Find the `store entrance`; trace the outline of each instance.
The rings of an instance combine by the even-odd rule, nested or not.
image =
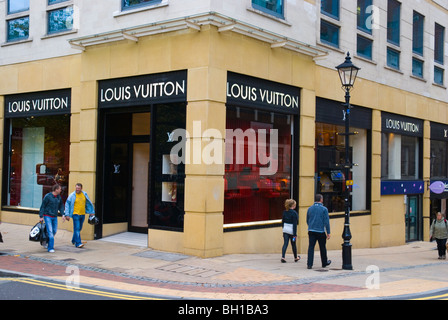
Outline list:
[[[150,112],[146,113],[109,113],[104,116],[105,141],[104,145],[103,194],[103,217],[104,223],[118,223],[127,222],[127,231],[147,233],[148,227],[148,190],[150,178],[149,174],[150,152]]]
[[[405,217],[406,231],[406,242],[413,241],[417,241],[422,239],[422,216],[421,214],[419,196],[415,195],[408,195],[406,202],[406,213]]]

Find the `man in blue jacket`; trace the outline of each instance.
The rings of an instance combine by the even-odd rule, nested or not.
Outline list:
[[[315,198],[315,202],[312,206],[308,208],[307,215],[308,232],[309,238],[309,243],[307,265],[308,269],[312,269],[314,258],[314,251],[316,240],[319,244],[322,266],[323,267],[330,265],[331,261],[327,259],[326,240],[330,239],[330,230],[329,215],[328,210],[323,204],[323,196],[320,194],[316,194]]]
[[[77,183],[75,186],[75,191],[70,194],[67,199],[65,205],[65,212],[62,220],[73,218],[73,235],[72,242],[76,247],[81,248],[85,245],[81,242],[81,237],[80,235],[85,218],[85,214],[94,215],[94,207],[86,192],[83,191],[82,188],[83,187],[81,183]]]

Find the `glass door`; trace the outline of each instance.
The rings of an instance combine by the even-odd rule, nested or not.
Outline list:
[[[419,207],[419,196],[407,196],[407,208],[405,220],[406,220],[406,241],[416,241],[420,239],[420,234],[421,234],[420,230],[421,222],[420,224],[421,217]]]

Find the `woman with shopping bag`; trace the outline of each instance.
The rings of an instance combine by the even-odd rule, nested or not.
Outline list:
[[[298,214],[295,210],[296,206],[296,201],[292,199],[287,199],[285,202],[285,209],[286,209],[283,213],[282,222],[282,226],[284,243],[282,249],[282,255],[281,262],[284,263],[286,262],[285,255],[289,242],[291,242],[294,258],[295,263],[300,260],[300,256],[297,255],[297,249],[296,242],[297,236]]]

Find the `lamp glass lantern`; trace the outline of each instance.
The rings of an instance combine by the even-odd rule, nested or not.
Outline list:
[[[351,60],[350,53],[347,53],[346,59],[343,63],[336,67],[338,71],[339,75],[342,85],[346,90],[350,90],[353,86],[355,82],[358,72],[360,69],[351,62]]]

